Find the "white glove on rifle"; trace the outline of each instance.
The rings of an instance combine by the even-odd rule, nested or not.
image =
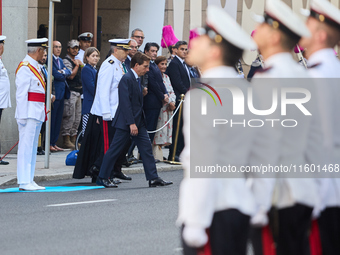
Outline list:
[[[265,210],[262,208],[260,208],[255,215],[251,218],[250,222],[252,226],[258,227],[262,227],[268,225],[269,221],[266,210]]]

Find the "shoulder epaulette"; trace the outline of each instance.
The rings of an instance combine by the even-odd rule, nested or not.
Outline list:
[[[109,60],[108,62],[111,64],[115,63],[114,62],[114,60]]]
[[[27,61],[23,61],[22,64],[24,66],[28,66],[29,64],[29,62]]]

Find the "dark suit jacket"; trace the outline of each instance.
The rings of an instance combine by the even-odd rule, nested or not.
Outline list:
[[[148,75],[148,93],[144,98],[144,109],[161,109],[163,105],[162,101],[164,100],[164,94],[168,94],[168,93],[163,82],[162,74],[156,64],[150,62],[149,72],[147,73]]]
[[[143,108],[143,94],[138,82],[135,77],[131,70],[123,76],[120,81],[118,87],[119,101],[119,105],[117,111],[113,120],[112,125],[116,128],[126,130],[130,130],[130,125],[135,124],[139,128],[143,120],[145,125],[145,120]]]
[[[88,64],[82,68],[81,75],[81,77],[83,89],[83,95],[84,97],[82,107],[82,114],[85,114],[90,113],[91,108],[94,100],[95,92],[95,87],[97,71],[95,68]]]
[[[128,72],[130,71],[131,67],[130,66],[131,60],[127,57],[124,62],[125,62],[125,65]]]
[[[71,74],[70,70],[67,69],[63,63],[62,59],[58,58],[59,63],[60,65],[60,69],[59,69],[57,60],[53,57],[52,64],[53,62],[52,74],[54,78],[54,83],[56,100],[67,99],[69,99],[70,95],[70,91],[68,85],[66,81],[66,77],[70,76]],[[65,74],[58,72],[58,70],[64,70]]]
[[[178,58],[179,57],[174,57],[167,68],[166,72],[169,77],[177,99],[180,99],[180,95],[182,94],[186,94],[190,87],[190,80],[188,76],[187,72],[184,66]]]

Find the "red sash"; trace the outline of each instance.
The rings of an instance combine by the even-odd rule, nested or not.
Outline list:
[[[48,117],[47,119],[47,114],[45,102],[45,94],[42,93],[28,92],[28,101],[39,102],[44,103],[45,117],[45,121],[47,121]]]

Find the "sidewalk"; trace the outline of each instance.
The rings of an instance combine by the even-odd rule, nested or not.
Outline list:
[[[35,175],[35,181],[38,182],[51,180],[55,180],[72,179],[73,169],[74,171],[74,166],[66,166],[65,162],[66,156],[71,152],[69,150],[62,152],[55,152],[50,155],[50,160],[49,169],[44,169],[44,164],[45,156],[37,156],[37,161]],[[9,162],[9,165],[0,165],[0,186],[11,185],[15,185],[17,182],[17,154],[8,154],[4,160]],[[127,168],[123,166],[123,172],[127,174],[127,175],[137,173],[144,173],[143,165],[141,163],[137,164],[134,164]],[[156,164],[158,172],[179,170],[182,169],[182,165],[172,165],[165,163],[160,163]],[[168,149],[163,149],[163,154],[167,157],[168,153]]]

